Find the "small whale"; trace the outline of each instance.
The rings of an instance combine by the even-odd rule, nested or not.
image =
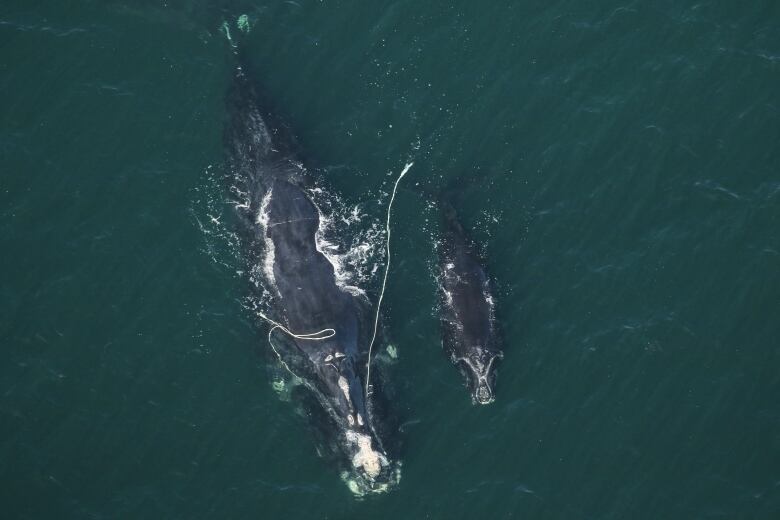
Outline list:
[[[496,361],[503,358],[503,353],[499,346],[499,339],[495,321],[494,302],[489,277],[472,241],[468,238],[453,207],[448,202],[441,202],[443,219],[443,233],[438,249],[440,276],[439,288],[440,296],[440,312],[443,348],[464,374],[474,403],[483,404],[491,403],[495,398]]]

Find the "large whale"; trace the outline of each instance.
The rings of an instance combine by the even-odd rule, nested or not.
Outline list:
[[[298,161],[289,130],[268,113],[246,71],[240,67],[235,71],[227,99],[228,115],[224,137],[229,167],[235,183],[234,190],[244,198],[237,206],[240,218],[249,232],[248,251],[254,264],[253,275],[264,289],[267,303],[259,314],[270,327],[269,342],[281,365],[303,384],[308,416],[318,423],[316,430],[345,471],[344,476],[355,493],[384,490],[398,479],[398,465],[391,460],[382,443],[373,392],[366,392],[367,349],[373,323],[367,299],[348,287],[341,286],[331,263],[318,247],[317,234],[320,227],[320,212],[307,191],[311,181],[305,167]],[[372,388],[378,385],[372,377]]]
[[[494,400],[496,361],[504,356],[500,348],[494,313],[494,304],[489,277],[472,241],[468,237],[458,219],[455,211],[449,203],[442,201],[443,230],[438,249],[440,273],[439,289],[440,295],[440,312],[443,347],[453,361],[466,376],[473,403],[488,404]]]

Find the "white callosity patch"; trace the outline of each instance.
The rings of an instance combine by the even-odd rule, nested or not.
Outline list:
[[[349,392],[349,386],[348,382],[344,376],[340,376],[338,380],[338,385],[344,395],[345,399],[346,399],[347,403],[351,403]]]
[[[460,358],[457,360],[465,362],[482,380],[488,375],[495,360],[503,358],[503,354],[500,352],[493,352],[486,350],[481,347],[477,347],[472,354],[467,357]]]
[[[486,363],[482,360],[486,357],[481,349],[477,349],[476,354],[473,356],[456,358],[454,355],[453,358],[454,362],[462,362],[468,366],[476,378],[476,388],[478,392],[483,388],[488,390],[492,394],[492,390],[488,379],[493,364],[497,358],[502,358],[504,354],[498,353],[490,355]],[[492,401],[492,395],[490,396],[490,401]]]
[[[353,407],[349,391],[349,384],[346,378],[340,375],[337,383],[344,396],[345,400],[351,410]],[[350,413],[347,416],[348,423],[351,427],[355,425],[356,418]],[[357,415],[357,421],[359,425],[363,424],[359,412]]]
[[[470,367],[473,372],[478,378],[482,379],[487,373],[486,367],[479,357],[480,356],[475,356],[473,360],[467,357],[460,357],[455,360],[463,362]],[[490,362],[492,364],[492,357]]]
[[[381,453],[373,449],[371,437],[368,435],[352,431],[346,433],[346,440],[357,447],[357,451],[352,459],[352,464],[355,469],[361,469],[369,479],[376,479],[381,472],[382,468],[389,464],[387,458]]]

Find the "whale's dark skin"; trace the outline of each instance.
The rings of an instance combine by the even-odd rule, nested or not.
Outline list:
[[[487,404],[494,400],[496,360],[503,358],[494,316],[494,306],[489,277],[473,242],[468,238],[451,205],[441,201],[443,219],[441,240],[438,248],[440,275],[439,283],[443,348],[464,374],[474,403]]]
[[[271,346],[285,368],[301,379],[309,392],[306,400],[318,408],[310,416],[326,419],[328,442],[361,491],[379,490],[393,480],[395,468],[383,447],[373,415],[372,399],[366,395],[366,372],[367,350],[373,323],[367,299],[338,286],[332,263],[318,250],[315,236],[320,224],[320,213],[305,190],[310,183],[306,170],[296,158],[294,146],[287,129],[264,110],[256,89],[243,69],[237,68],[227,97],[228,117],[225,130],[225,143],[229,165],[241,203],[237,204],[240,219],[249,232],[249,250],[262,284],[270,294],[269,318],[285,327],[288,332],[269,323]],[[334,331],[332,337],[317,339],[294,337],[324,331],[318,337],[328,336],[330,328]]]

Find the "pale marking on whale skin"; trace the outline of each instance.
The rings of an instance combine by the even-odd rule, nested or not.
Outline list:
[[[486,367],[480,360],[475,360],[477,365],[477,366],[473,363],[471,359],[467,357],[458,357],[456,358],[453,356],[456,362],[460,362],[461,361],[467,364],[478,376],[481,380],[485,379],[490,370],[491,367],[496,358],[503,357],[497,354],[491,357]]]
[[[490,357],[490,359],[486,367],[479,359],[475,360],[477,367],[472,361],[472,360],[466,357],[457,357],[453,356],[454,362],[463,362],[469,366],[477,378],[476,387],[478,391],[483,384],[491,393],[493,392],[487,380],[492,365],[497,358],[503,358],[503,353],[499,353]],[[493,401],[492,397],[489,401],[481,403],[486,404]]]
[[[372,447],[372,442],[370,436],[352,431],[348,431],[345,436],[349,442],[357,446],[358,452],[353,456],[352,463],[354,468],[362,468],[369,478],[374,479],[379,476],[382,467],[388,465],[387,459],[382,453],[375,451]]]

